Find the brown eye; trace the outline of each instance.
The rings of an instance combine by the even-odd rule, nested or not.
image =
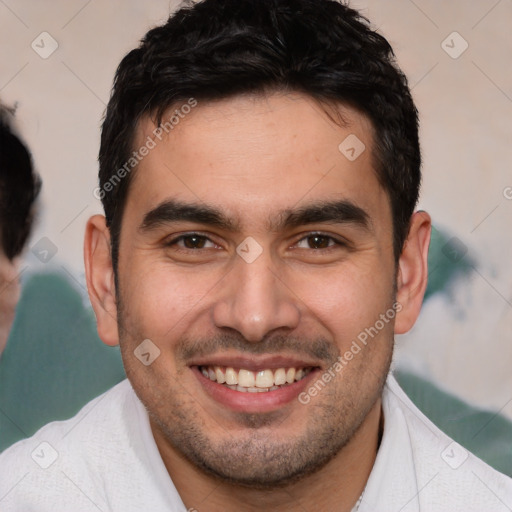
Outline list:
[[[301,239],[297,244],[298,247],[302,249],[327,249],[337,245],[343,245],[342,243],[336,240],[330,236],[316,233],[313,233]]]
[[[308,237],[307,238],[309,247],[315,249],[320,249],[329,247],[329,243],[331,239],[331,238],[326,236],[320,235],[312,235]]]
[[[192,233],[188,234],[182,235],[171,240],[165,244],[168,247],[174,247],[179,250],[196,250],[213,248],[217,247],[207,236],[196,233]]]
[[[182,237],[183,244],[185,248],[192,249],[200,249],[204,248],[207,238],[203,236],[195,235],[188,235]]]

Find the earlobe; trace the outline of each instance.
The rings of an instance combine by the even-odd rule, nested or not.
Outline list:
[[[402,306],[396,317],[395,334],[404,334],[412,328],[420,312],[427,285],[428,269],[427,261],[431,230],[431,219],[428,213],[418,210],[411,218],[410,230],[399,260],[399,264],[397,280],[397,301]]]
[[[94,215],[87,223],[84,244],[84,259],[87,285],[90,300],[96,316],[98,333],[100,337],[105,344],[113,346],[119,343],[117,323],[117,312],[115,282],[110,249],[110,236],[105,217],[101,215]]]

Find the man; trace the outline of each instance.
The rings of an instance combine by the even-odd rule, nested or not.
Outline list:
[[[40,180],[34,172],[30,153],[13,129],[13,111],[0,104],[0,356],[5,348],[10,330],[15,317],[15,310],[20,294],[19,269],[19,259],[30,233],[34,214],[34,205],[40,189]]]
[[[420,182],[417,114],[404,77],[394,63],[391,48],[356,12],[332,0],[207,0],[179,10],[163,27],[154,28],[120,64],[104,122],[100,152],[100,186],[94,193],[103,201],[105,215],[90,218],[85,235],[85,261],[89,291],[102,341],[111,346],[119,342],[128,379],[87,405],[73,420],[47,425],[32,438],[14,445],[0,456],[0,504],[3,510],[297,511],[504,511],[512,508],[512,482],[451,441],[415,408],[389,373],[394,334],[409,331],[418,316],[426,286],[430,217],[423,211],[414,212]]]

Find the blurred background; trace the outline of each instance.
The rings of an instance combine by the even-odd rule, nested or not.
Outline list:
[[[371,20],[375,28],[388,38],[408,79],[420,113],[424,176],[420,206],[432,215],[434,228],[429,290],[420,319],[410,334],[398,337],[394,366],[409,370],[466,401],[512,419],[512,47],[512,0],[451,0],[374,0],[349,2]],[[102,212],[100,201],[92,194],[97,184],[97,158],[101,120],[109,95],[114,73],[121,58],[135,46],[148,29],[165,21],[179,2],[154,0],[145,2],[134,0],[0,0],[0,100],[10,106],[17,105],[18,128],[31,150],[43,183],[40,218],[31,238],[21,269],[25,284],[33,274],[56,273],[66,279],[88,309],[82,254],[84,224],[90,215]],[[62,330],[71,334],[77,318],[61,316],[57,319]],[[51,301],[45,305],[44,315],[52,315]]]

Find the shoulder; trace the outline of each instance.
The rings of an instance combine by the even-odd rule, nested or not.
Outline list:
[[[410,445],[419,494],[419,502],[425,505],[425,510],[448,510],[464,504],[466,510],[509,510],[512,505],[512,479],[492,468],[444,433],[425,416],[413,403],[391,375],[387,382],[384,397],[385,407],[394,411],[395,418],[404,422],[407,441]]]
[[[129,381],[126,379],[89,402],[74,416],[68,420],[51,422],[41,428],[31,437],[20,441],[3,451],[0,455],[0,460],[5,460],[6,457],[17,457],[22,452],[29,448],[42,439],[51,440],[61,443],[74,431],[78,431],[87,437],[94,435],[94,430],[98,427],[103,427],[118,419],[124,410],[130,406],[129,402],[134,394]],[[95,428],[91,429],[92,424]]]
[[[77,510],[85,510],[92,505],[86,497],[98,494],[96,488],[101,487],[101,470],[107,466],[109,457],[117,458],[120,453],[126,452],[127,436],[126,425],[130,424],[129,417],[134,415],[133,399],[135,395],[128,380],[124,380],[106,392],[89,402],[73,417],[67,420],[49,423],[36,432],[32,437],[19,441],[0,454],[0,505],[2,510],[18,510],[14,504],[20,502],[20,496],[28,508],[32,506],[39,510],[47,510],[44,503],[46,499],[55,500],[56,495],[76,495],[78,504],[83,500],[83,508],[78,505]]]

